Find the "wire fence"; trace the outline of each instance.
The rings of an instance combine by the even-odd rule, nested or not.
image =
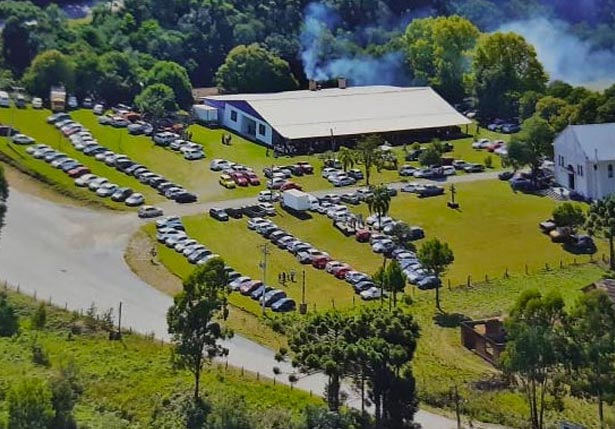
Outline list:
[[[261,373],[260,371],[252,371],[247,369],[243,366],[237,367],[231,365],[228,359],[221,358],[211,362],[211,368],[238,376],[247,381],[257,381],[270,384],[274,386],[278,385],[286,386],[292,391],[301,378],[301,375],[293,372],[287,372],[281,371],[279,367],[272,366],[270,374]],[[60,302],[54,301],[53,296],[42,296],[37,291],[23,288],[18,284],[12,284],[5,280],[4,283],[0,288],[6,293],[16,293],[30,298],[36,302],[55,307],[66,312],[69,312],[81,318],[92,317],[98,322],[102,322],[108,313],[112,313],[114,309],[112,308],[103,311],[97,308],[94,301],[89,308],[74,307],[67,301]],[[121,327],[122,335],[137,335],[154,343],[159,344],[161,348],[170,347],[171,345],[163,339],[157,337],[154,331],[146,332],[140,332],[132,327],[123,325]],[[309,395],[314,396],[313,390],[309,390]],[[112,329],[117,332],[117,325]]]

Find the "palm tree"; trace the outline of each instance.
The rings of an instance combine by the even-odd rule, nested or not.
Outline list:
[[[378,147],[382,144],[382,139],[377,135],[372,135],[362,138],[357,145],[357,161],[360,161],[364,165],[366,184],[370,185],[370,178],[371,168],[376,165],[379,157],[379,151]]]
[[[381,217],[386,216],[390,208],[391,197],[386,186],[381,184],[377,186],[371,186],[370,190],[372,194],[367,200],[367,202],[370,213],[376,213],[378,217],[378,225],[380,229],[381,225]]]
[[[356,161],[356,152],[346,147],[342,147],[339,151],[337,157],[343,167],[344,172],[348,170],[348,169],[353,167]]]

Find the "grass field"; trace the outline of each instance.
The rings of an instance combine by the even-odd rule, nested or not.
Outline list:
[[[391,216],[424,227],[427,237],[436,237],[449,243],[455,254],[455,260],[445,278],[454,286],[466,284],[469,276],[472,283],[503,277],[507,274],[524,274],[527,267],[529,273],[549,267],[590,261],[589,256],[569,254],[538,231],[538,222],[549,217],[557,203],[551,199],[512,192],[506,183],[495,181],[472,182],[457,185],[460,210],[452,210],[446,207],[447,196],[419,199],[414,195],[402,194],[391,201]],[[258,246],[269,241],[247,228],[245,219],[221,223],[204,214],[184,219],[187,232],[219,254],[231,265],[244,274],[260,279],[262,274],[258,264],[262,257]],[[306,300],[312,308],[322,309],[334,306],[342,308],[358,304],[348,284],[310,266],[301,266],[289,252],[273,246],[269,260],[266,283],[278,286],[278,274],[295,270],[297,281],[280,287],[299,302],[302,296],[301,279],[303,269],[306,273]],[[310,220],[300,220],[278,209],[278,215],[273,219],[276,224],[301,239],[360,270],[372,274],[383,262],[382,257],[373,253],[368,245],[359,243],[336,230],[326,216],[313,213]],[[184,279],[193,268],[184,257],[159,244],[159,258],[176,275]],[[255,313],[260,312],[257,304],[249,298],[235,296],[232,303]],[[362,205],[352,209],[367,216],[367,207]],[[153,226],[149,226],[149,233],[154,234]],[[236,248],[240,242],[242,251]]]
[[[450,407],[447,398],[452,386],[459,385],[464,397],[464,412],[479,420],[507,424],[523,428],[526,406],[521,396],[514,391],[500,390],[491,392],[479,391],[473,384],[497,375],[495,369],[460,345],[459,328],[436,323],[439,319],[436,312],[433,293],[409,290],[413,303],[407,307],[420,323],[422,334],[415,362],[415,368],[421,400],[434,407]],[[591,264],[574,266],[546,271],[536,266],[529,277],[520,272],[511,272],[511,278],[493,280],[470,287],[443,288],[441,295],[444,309],[455,319],[461,315],[476,318],[504,315],[522,290],[535,287],[542,291],[559,290],[569,304],[579,296],[581,287],[600,277],[603,272],[600,267]],[[265,241],[257,234],[246,229],[243,221],[222,224],[203,216],[186,219],[187,230],[192,234],[198,234],[215,251],[219,253],[233,266],[252,276],[259,276],[257,245]],[[307,299],[311,306],[316,303],[317,309],[331,308],[331,299],[335,299],[336,309],[352,306],[352,295],[348,286],[321,272],[307,267]],[[594,405],[578,400],[566,400],[566,412],[557,416],[579,421],[593,427],[596,423]],[[175,274],[186,275],[192,267],[166,247],[159,247],[159,257]],[[277,280],[276,272],[298,266],[287,254],[275,248],[270,258],[270,276]],[[260,308],[250,299],[235,294],[230,297],[233,304],[259,315]],[[368,248],[357,249],[352,241],[344,242],[336,238],[340,250],[345,249],[355,256]],[[293,297],[300,299],[300,282],[283,288]],[[268,336],[261,338],[267,346],[275,346],[273,340]],[[277,224],[300,222],[278,217]],[[300,231],[310,236],[310,227],[302,227]],[[243,252],[235,251],[239,240]],[[245,329],[254,329],[252,318],[251,325]],[[538,235],[539,239],[547,239]]]
[[[47,380],[57,372],[60,366],[73,362],[78,369],[79,379],[85,390],[76,407],[76,417],[79,423],[92,429],[122,428],[131,429],[150,428],[152,414],[155,408],[164,405],[166,400],[176,394],[190,392],[192,383],[189,373],[171,368],[170,348],[134,335],[125,335],[122,342],[110,342],[102,331],[68,335],[69,329],[76,322],[72,314],[47,307],[48,317],[47,329],[40,331],[29,330],[28,316],[32,313],[35,303],[30,299],[20,295],[11,294],[10,299],[19,309],[22,320],[22,334],[13,338],[0,338],[0,428],[6,417],[5,395],[12,384],[25,377],[35,377]],[[254,375],[220,368],[209,368],[203,373],[202,384],[204,393],[214,396],[233,398],[243,397],[251,410],[260,410],[273,407],[284,408],[296,415],[307,405],[322,403],[319,399],[310,397],[307,393],[281,385],[273,386],[272,381],[264,378],[257,382]],[[49,355],[51,363],[50,368],[32,364],[31,347],[34,341],[42,345]]]
[[[228,132],[220,129],[209,129],[196,124],[190,127],[194,140],[204,146],[207,158],[199,161],[187,161],[178,153],[168,149],[155,146],[149,137],[141,136],[132,136],[126,130],[99,125],[96,117],[90,110],[79,110],[71,113],[72,117],[89,129],[101,144],[116,152],[125,154],[154,171],[198,194],[201,201],[218,201],[255,195],[260,190],[264,189],[264,178],[261,171],[266,166],[291,164],[299,160],[308,160],[316,167],[316,174],[293,179],[307,190],[329,189],[330,184],[320,176],[322,161],[318,156],[282,157],[277,159],[266,156],[266,149],[234,134],[231,146],[221,145],[221,135]],[[67,140],[60,137],[60,132],[46,123],[45,118],[50,112],[46,110],[18,109],[0,109],[0,122],[13,125],[33,137],[40,143],[44,143],[62,150],[88,165],[95,174],[103,175],[116,183],[132,187],[145,194],[149,202],[155,203],[164,200],[159,195],[133,178],[123,174],[74,150]],[[38,173],[76,197],[101,203],[100,199],[85,191],[76,189],[68,177],[42,162],[35,161],[22,152],[26,149],[7,144],[6,139],[0,139],[0,151],[29,171]],[[250,166],[261,176],[263,183],[260,187],[239,188],[231,190],[225,189],[218,184],[219,173],[209,171],[209,161],[215,158],[224,158]],[[487,153],[471,149],[472,137],[454,141],[454,151],[446,155],[472,162],[482,163]],[[386,183],[401,180],[396,171],[372,172],[372,183]],[[507,136],[482,131],[479,137],[508,139]],[[109,201],[101,201],[114,209],[124,207]],[[395,147],[399,159],[403,160],[402,147]],[[499,160],[494,156],[494,168],[500,168]]]

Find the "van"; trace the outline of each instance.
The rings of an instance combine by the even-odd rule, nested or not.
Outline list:
[[[0,107],[10,107],[10,99],[8,93],[5,91],[0,91]]]
[[[26,104],[27,104],[25,97],[23,96],[24,95],[18,94],[15,100],[15,105],[16,107],[21,109],[26,108]]]

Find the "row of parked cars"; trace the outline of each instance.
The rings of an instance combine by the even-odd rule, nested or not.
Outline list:
[[[472,143],[472,148],[479,150],[484,150],[488,152],[494,153],[500,156],[508,156],[508,151],[506,142],[499,140],[492,141],[488,139],[484,138]]]
[[[69,115],[65,113],[58,113],[52,115],[47,118],[48,123],[53,124],[67,135],[75,149],[82,152],[98,161],[115,168],[119,171],[136,178],[142,183],[149,185],[167,198],[180,203],[188,203],[197,201],[197,197],[180,186],[172,182],[160,175],[154,173],[144,166],[135,162],[127,156],[123,154],[116,153],[99,144],[92,134],[80,124],[71,120]],[[122,189],[126,192],[129,192],[130,188],[118,188],[118,190]]]
[[[156,221],[158,242],[174,250],[185,257],[191,264],[202,265],[212,259],[220,256],[186,234],[184,225],[178,217],[173,216],[160,219]],[[243,275],[231,267],[226,265],[225,269],[228,281],[228,286],[231,291],[237,291],[258,301],[276,312],[294,311],[296,307],[295,301],[287,297],[285,292],[263,284],[262,282]]]
[[[182,139],[181,139],[179,134],[168,131],[164,131],[155,134],[152,139],[157,146],[167,147],[174,151],[181,153],[184,159],[192,161],[202,159],[206,157],[203,146],[197,143]]]
[[[308,243],[302,241],[280,228],[270,220],[262,218],[253,218],[248,221],[248,228],[256,232],[273,243],[281,249],[286,250],[295,256],[300,263],[305,264],[310,264],[315,268],[324,270],[338,279],[346,280],[353,284],[355,292],[359,294],[362,299],[367,300],[376,299],[381,296],[381,289],[375,285],[368,275],[355,270],[348,264],[340,261],[333,260],[328,253],[320,250]],[[359,280],[363,281],[358,287]],[[356,284],[349,281],[354,280]]]
[[[260,179],[256,174],[252,168],[223,159],[215,159],[210,162],[210,169],[213,171],[222,173],[219,179],[219,184],[228,189],[232,189],[238,186],[242,187],[246,187],[250,185],[255,186],[259,186],[261,183]]]
[[[263,169],[263,173],[268,180],[266,183],[268,189],[273,190],[278,190],[282,191],[290,189],[295,189],[302,190],[301,186],[290,180],[294,176],[299,177],[308,174],[313,174],[314,170],[313,166],[308,162],[304,161],[300,161],[293,165],[267,167]]]

